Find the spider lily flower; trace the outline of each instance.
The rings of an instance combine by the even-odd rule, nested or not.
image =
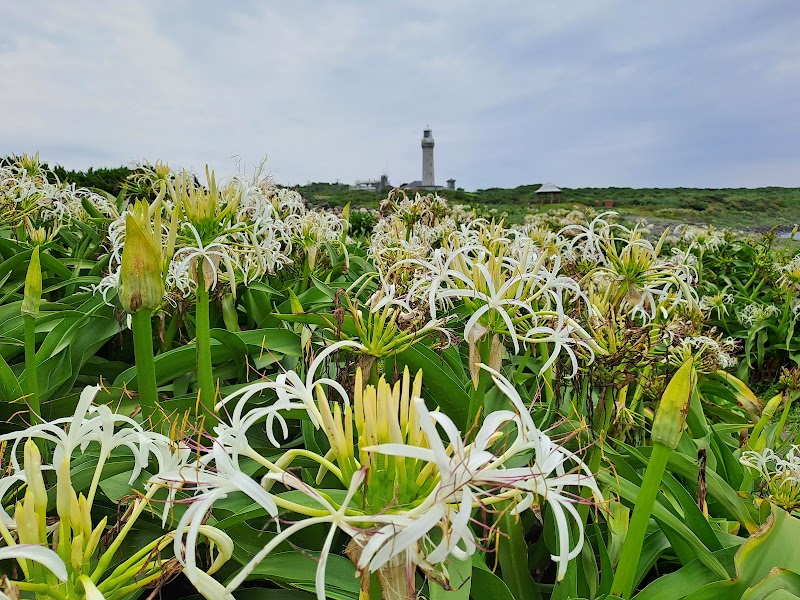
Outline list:
[[[726,370],[736,366],[738,362],[735,356],[738,346],[738,341],[732,338],[724,339],[720,336],[716,338],[703,335],[685,337],[679,341],[679,345],[669,347],[669,362],[678,367],[691,356],[694,358],[695,367],[698,373],[708,374]]]
[[[323,360],[341,347],[359,347],[355,342],[344,341],[324,351],[310,364],[305,381],[292,372],[279,381],[252,384],[221,401],[221,407],[235,400],[230,424],[218,424],[213,445],[197,462],[162,477],[163,482],[196,491],[177,529],[185,534],[175,540],[175,551],[190,579],[207,598],[227,598],[266,556],[298,531],[317,524],[330,524],[320,557],[316,581],[317,596],[324,599],[324,569],[335,531],[342,531],[351,538],[347,553],[363,574],[362,586],[367,585],[367,571],[377,572],[382,582],[414,591],[414,569],[447,586],[447,557],[466,558],[476,550],[479,540],[471,525],[473,510],[500,502],[513,504],[517,513],[548,502],[556,521],[559,550],[554,556],[561,577],[568,562],[581,550],[583,535],[571,545],[568,531],[577,515],[570,490],[589,489],[597,500],[601,498],[589,469],[576,457],[538,430],[514,387],[497,372],[492,372],[499,387],[509,396],[514,409],[492,412],[469,444],[447,415],[429,411],[421,396],[421,374],[412,381],[408,369],[394,386],[379,378],[376,385],[364,385],[360,368],[356,373],[353,398],[331,380],[314,378]],[[219,584],[195,568],[193,557],[199,528],[214,503],[236,490],[243,492],[275,518],[284,509],[301,516],[299,521],[280,527],[275,535],[227,585]],[[289,449],[275,463],[258,454],[246,441],[248,429],[264,420],[269,425],[270,415],[302,407],[327,438],[329,448],[322,457],[306,449]],[[340,505],[287,470],[298,455],[320,464],[317,484],[326,470],[332,473],[347,491]],[[238,457],[245,455],[268,469],[260,485],[241,472]],[[314,503],[298,503],[269,491],[276,482],[307,496]],[[248,409],[246,404],[255,394],[270,389],[279,396],[275,403]],[[332,389],[335,402],[324,393]]]
[[[355,496],[362,486],[364,479],[364,471],[358,471],[353,477],[342,504],[336,506],[316,490],[288,472],[267,474],[267,478],[279,481],[288,487],[303,492],[322,507],[321,514],[298,521],[276,535],[236,574],[226,587],[228,593],[239,587],[259,564],[280,544],[299,531],[313,525],[327,524],[331,525],[320,552],[315,578],[315,587],[318,600],[325,600],[325,572],[328,559],[336,530],[341,530],[352,537],[361,534],[357,523],[365,517],[358,515],[348,515],[348,511]],[[220,596],[206,596],[210,600],[214,600]]]
[[[362,352],[370,357],[381,358],[402,352],[427,336],[438,333],[448,336],[448,332],[444,327],[448,319],[436,319],[421,323],[411,309],[404,313],[404,308],[411,308],[404,301],[378,294],[372,297],[364,311],[346,295],[346,300],[356,334],[362,346]]]
[[[309,273],[316,268],[318,254],[321,247],[326,244],[341,244],[342,237],[345,230],[346,221],[334,213],[315,210],[304,210],[302,212],[291,214],[284,219],[285,224],[293,243],[293,247],[304,251]]]
[[[279,411],[294,408],[300,405],[306,410],[315,428],[319,429],[322,423],[322,417],[317,407],[314,390],[318,386],[325,385],[335,390],[340,397],[346,400],[348,396],[341,384],[329,378],[316,379],[316,373],[330,355],[344,348],[364,349],[363,345],[355,341],[343,340],[330,346],[318,354],[308,367],[305,381],[301,380],[295,371],[288,371],[277,376],[276,380],[254,383],[234,392],[219,402],[214,409],[218,411],[233,399],[239,398],[234,413],[234,422],[242,422],[242,412],[248,400],[257,394],[269,389],[274,390],[279,398],[274,406],[264,413],[267,419],[267,433],[271,442],[277,447],[281,446],[274,436],[272,425],[277,417],[282,427],[285,437],[288,433],[285,423]]]
[[[375,570],[385,564],[389,559],[413,545],[424,547],[425,562],[435,566],[451,555],[464,559],[474,552],[477,544],[469,527],[470,514],[473,507],[503,499],[519,499],[515,512],[521,512],[531,506],[537,498],[547,503],[554,515],[558,530],[559,552],[552,557],[558,564],[558,579],[563,578],[569,561],[579,554],[583,544],[582,521],[573,505],[579,500],[564,492],[565,487],[588,487],[597,500],[603,500],[592,475],[576,456],[553,443],[549,437],[535,429],[531,430],[532,422],[511,411],[497,411],[489,414],[471,445],[463,442],[459,431],[445,414],[429,411],[420,397],[414,401],[420,424],[430,448],[422,448],[404,444],[383,444],[368,449],[379,454],[417,459],[436,466],[431,475],[438,480],[436,486],[419,506],[409,511],[406,516],[416,518],[406,528],[392,524],[383,528],[368,541],[361,554],[358,566]],[[503,453],[499,458],[490,451],[493,443],[502,435],[501,428],[508,423],[514,423],[522,436],[529,438],[525,446],[534,450],[533,464],[525,467],[505,468],[505,462],[517,454]],[[569,548],[570,530],[567,514],[575,521],[580,531],[576,545]],[[439,544],[432,543],[428,533],[435,528],[443,529]],[[572,461],[578,466],[579,472],[567,472],[565,465]],[[446,438],[439,437],[437,425],[446,433]]]
[[[796,292],[800,291],[800,254],[786,264],[780,266],[777,270],[780,274],[780,275],[776,283],[780,286],[792,291]]]
[[[34,221],[42,232],[47,231],[54,233],[64,222],[72,220],[84,220],[90,216],[109,216],[113,214],[113,207],[107,199],[100,195],[85,189],[77,188],[72,184],[60,183],[53,173],[44,168],[36,155],[30,156],[24,155],[20,157],[13,157],[10,164],[0,167],[0,217],[3,223],[16,227],[23,225],[39,234],[39,230],[29,225]]]
[[[642,238],[638,231],[625,229],[628,239],[610,238],[605,245],[605,259],[583,278],[589,280],[599,276],[604,285],[605,302],[646,322],[655,319],[660,306],[670,310],[680,306],[692,309],[698,306],[697,295],[693,285],[697,278],[695,267],[677,257],[667,261],[659,256],[668,231],[664,233],[655,246]],[[617,244],[622,244],[621,250]]]
[[[232,450],[243,445],[217,439],[204,465],[184,467],[179,474],[167,475],[165,479],[177,482],[182,480],[201,491],[192,500],[178,528],[187,532],[185,540],[176,540],[176,553],[185,564],[185,569],[190,579],[196,575],[191,564],[194,541],[191,535],[216,500],[237,489],[248,495],[272,515],[277,515],[277,506],[286,507],[307,517],[279,532],[227,586],[208,581],[202,574],[196,576],[195,586],[210,598],[227,597],[277,545],[298,531],[312,525],[327,523],[332,525],[321,554],[317,574],[317,595],[324,599],[324,570],[334,533],[338,529],[363,542],[367,529],[409,519],[401,513],[424,491],[433,488],[419,479],[425,464],[387,456],[372,456],[365,448],[371,444],[391,441],[424,444],[424,435],[417,424],[411,395],[421,393],[421,377],[412,384],[407,370],[402,381],[391,387],[382,380],[377,388],[372,386],[363,389],[358,371],[353,404],[344,394],[344,411],[338,401],[331,404],[313,378],[318,366],[313,365],[308,369],[312,379],[305,388],[318,394],[316,413],[332,448],[326,456],[338,462],[339,468],[330,464],[330,469],[337,471],[348,491],[345,499],[339,506],[285,470],[290,464],[282,459],[275,465],[260,461],[271,470],[265,478],[263,488],[239,471]],[[322,508],[310,509],[283,501],[265,491],[276,481],[303,493]],[[234,412],[234,418],[244,424],[265,416],[264,408],[256,408],[245,414]],[[281,407],[295,408],[300,402],[282,402]],[[309,451],[294,451],[310,457]],[[236,409],[245,403],[240,399]]]
[[[24,221],[25,230],[27,235],[29,244],[32,246],[42,246],[54,239],[61,227],[61,224],[55,224],[49,228],[41,227],[35,227],[27,217]]]
[[[237,212],[239,196],[237,186],[226,186],[221,189],[217,184],[215,173],[206,166],[207,189],[199,185],[193,175],[184,171],[177,176],[174,184],[168,183],[169,192],[174,203],[180,206],[186,219],[203,234],[225,227],[232,222]]]
[[[751,328],[767,321],[772,317],[780,313],[780,309],[773,304],[763,304],[751,303],[744,307],[739,314],[739,321],[744,325]]]
[[[136,165],[136,169],[127,178],[125,185],[125,189],[132,195],[145,197],[150,194],[159,195],[167,188],[168,183],[180,174],[172,171],[168,164],[158,159],[153,165],[146,161]]]
[[[464,338],[470,343],[470,356],[477,356],[477,344],[485,335],[510,336],[515,354],[520,351],[520,342],[535,342],[537,335],[542,343],[555,342],[557,351],[551,355],[554,361],[560,350],[565,347],[563,325],[551,330],[541,329],[543,320],[565,322],[564,306],[573,299],[583,298],[583,294],[574,280],[559,274],[560,258],[533,253],[531,244],[527,242],[519,244],[516,256],[506,254],[506,249],[499,249],[494,255],[481,246],[467,246],[452,253],[446,264],[449,269],[447,275],[437,277],[430,293],[435,298],[430,307],[433,315],[438,306],[446,306],[460,299],[470,314],[464,328]],[[476,360],[470,359],[473,379],[477,379]]]
[[[58,419],[29,427],[23,430],[0,436],[0,441],[12,441],[10,462],[14,471],[21,471],[18,459],[18,447],[21,442],[31,439],[40,439],[54,444],[53,459],[54,464],[59,464],[64,460],[69,461],[76,450],[84,451],[91,442],[99,443],[99,455],[88,497],[93,498],[105,462],[116,447],[127,446],[134,454],[134,466],[131,478],[131,483],[147,465],[147,436],[139,424],[127,417],[113,413],[105,406],[93,407],[92,402],[99,391],[100,386],[88,386],[81,394],[73,416]],[[121,423],[129,426],[115,433],[114,428]]]
[[[565,240],[563,247],[568,251],[577,254],[580,260],[590,263],[606,264],[605,249],[617,229],[625,229],[619,224],[610,222],[608,218],[618,215],[613,211],[608,211],[600,214],[586,225],[578,224],[570,224],[560,230],[557,235]]]
[[[721,320],[723,316],[728,314],[728,307],[733,305],[734,299],[731,293],[717,292],[716,294],[701,296],[699,303],[699,308],[702,310],[716,313],[716,317]]]
[[[796,510],[800,504],[800,447],[793,445],[784,457],[777,454],[771,449],[767,448],[760,452],[753,450],[746,450],[741,453],[740,462],[760,477],[761,481],[761,493],[771,501],[789,511]]]
[[[131,483],[148,464],[150,455],[155,456],[160,468],[180,468],[188,458],[186,452],[170,452],[168,438],[144,430],[130,418],[113,414],[107,406],[92,407],[91,403],[99,387],[84,390],[74,416],[32,426],[22,431],[2,436],[2,442],[11,441],[10,474],[0,480],[4,498],[15,487],[23,483],[27,484],[21,500],[17,501],[11,518],[4,506],[0,523],[0,534],[8,547],[0,550],[19,560],[24,580],[10,582],[21,590],[38,591],[44,585],[50,589],[49,595],[58,598],[121,600],[159,579],[175,565],[173,560],[153,559],[171,543],[175,532],[169,531],[134,552],[121,563],[117,554],[135,524],[161,486],[148,484],[144,497],[136,498],[116,525],[116,534],[109,546],[103,547],[100,542],[107,529],[107,517],[96,523],[92,522],[92,505],[104,464],[115,448],[125,446],[133,453],[134,462]],[[95,471],[87,493],[77,493],[72,484],[71,473],[73,451],[100,447]],[[216,568],[231,556],[232,544],[226,535],[212,527],[199,531],[222,550]],[[42,473],[45,469],[56,471],[55,496],[56,522],[48,512],[48,496]],[[55,445],[52,465],[44,465],[35,440],[42,440]],[[24,462],[21,467],[18,458],[18,445],[24,440]],[[38,550],[32,554],[25,549],[37,545]],[[40,561],[49,570],[44,570],[32,561]],[[14,540],[10,530],[15,530],[20,546]],[[43,551],[52,546],[56,551]]]
[[[231,248],[225,241],[215,241],[205,245],[195,225],[185,222],[182,226],[190,231],[194,243],[186,242],[176,252],[170,267],[169,279],[183,294],[188,295],[194,287],[198,286],[201,274],[205,291],[215,290],[220,280],[220,264],[224,265],[228,281],[235,291],[237,273],[244,270]]]
[[[241,187],[233,182],[222,187],[218,186],[214,172],[206,166],[207,188],[202,187],[191,173],[183,171],[167,182],[167,188],[180,224],[178,228],[175,255],[169,269],[169,281],[185,296],[201,279],[205,290],[213,290],[219,282],[219,265],[224,264],[229,284],[235,293],[237,275],[243,271],[231,236],[252,229],[251,224],[237,221]],[[248,246],[245,251],[252,251]]]

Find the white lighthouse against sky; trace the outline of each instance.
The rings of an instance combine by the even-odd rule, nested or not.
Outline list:
[[[423,136],[421,141],[422,151],[422,187],[435,187],[434,162],[434,141],[431,129],[427,128],[423,132]]]

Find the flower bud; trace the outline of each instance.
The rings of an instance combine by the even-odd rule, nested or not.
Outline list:
[[[40,539],[38,519],[35,508],[35,502],[31,490],[26,490],[23,501],[16,504],[14,518],[17,525],[17,532],[20,544],[41,544],[46,540]]]
[[[147,205],[140,201],[126,216],[125,244],[123,248],[118,291],[120,301],[124,310],[131,314],[147,309],[155,309],[162,303],[165,289],[162,271],[163,257],[160,245],[160,231],[154,232]]]
[[[34,247],[28,268],[25,281],[24,294],[21,309],[22,315],[38,316],[42,293],[42,276],[39,249],[38,245]]]
[[[683,364],[668,383],[656,411],[653,424],[651,438],[653,442],[662,444],[672,449],[677,448],[685,423],[690,404],[691,397],[696,383],[696,377],[693,358],[689,357]]]
[[[24,469],[25,477],[28,487],[32,494],[37,511],[44,522],[48,501],[46,489],[43,479],[42,471],[41,454],[36,444],[32,439],[28,439],[25,444],[24,449]]]
[[[72,487],[71,482],[70,463],[68,458],[64,456],[57,470],[56,497],[56,510],[59,517],[64,523],[70,523],[70,516],[72,505],[72,500],[75,499],[75,493]]]
[[[73,538],[72,543],[70,558],[71,565],[74,571],[81,573],[84,561],[83,545],[84,537],[82,532]]]

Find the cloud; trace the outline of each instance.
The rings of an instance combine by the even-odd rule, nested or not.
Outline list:
[[[797,107],[800,97],[800,16],[791,0],[777,1],[766,7],[741,0],[654,4],[601,0],[527,2],[504,0],[491,4],[450,0],[375,3],[362,0],[274,3],[243,1],[225,7],[210,1],[111,3],[94,0],[60,3],[52,0],[33,12],[26,3],[5,3],[0,9],[0,71],[5,79],[0,105],[0,154],[40,149],[46,160],[80,168],[159,158],[200,171],[206,162],[227,174],[235,169],[234,155],[251,165],[267,155],[269,172],[283,183],[374,177],[387,170],[394,184],[419,178],[421,166],[419,140],[423,126],[431,125],[436,141],[436,172],[440,181],[452,176],[467,189],[551,180],[565,186],[595,185],[678,186],[800,185]]]

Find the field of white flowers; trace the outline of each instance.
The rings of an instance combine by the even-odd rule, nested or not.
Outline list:
[[[200,176],[158,162],[137,168],[119,197],[62,183],[34,157],[24,155],[0,167],[0,438],[4,471],[0,480],[0,598],[100,599],[175,598],[294,600],[304,599],[600,600],[800,599],[800,428],[792,407],[800,392],[800,254],[784,240],[743,238],[729,231],[683,227],[655,236],[648,227],[584,208],[531,215],[524,225],[510,226],[439,198],[392,191],[376,210],[328,211],[308,206],[296,192],[276,186],[258,170],[219,182],[210,168]]]

